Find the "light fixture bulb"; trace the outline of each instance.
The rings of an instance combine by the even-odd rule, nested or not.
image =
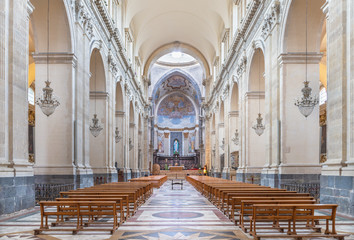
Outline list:
[[[171,53],[171,54],[173,58],[181,58],[182,57],[182,53],[178,51],[175,51]]]

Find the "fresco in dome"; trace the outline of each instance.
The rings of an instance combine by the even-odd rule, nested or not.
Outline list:
[[[199,97],[195,87],[199,87],[198,86],[194,86],[189,80],[182,76],[175,74],[177,75],[173,75],[162,82],[158,89],[153,97],[154,98],[156,104],[158,102],[159,98],[175,90],[179,90],[185,93],[189,96],[193,97],[193,99],[197,102],[199,102]]]
[[[195,116],[195,110],[193,105],[191,101],[185,96],[179,93],[175,93],[165,98],[160,104],[158,109],[157,114],[158,123],[159,127],[179,128],[190,127],[194,127],[196,119]]]

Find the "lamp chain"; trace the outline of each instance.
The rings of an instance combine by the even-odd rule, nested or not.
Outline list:
[[[50,29],[49,24],[50,26],[50,20],[49,16],[50,10],[50,0],[48,0],[47,18],[47,36],[48,34],[47,39],[47,81],[49,81],[49,40],[50,34],[49,34]]]

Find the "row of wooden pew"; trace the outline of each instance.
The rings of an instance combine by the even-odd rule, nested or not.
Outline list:
[[[160,188],[168,179],[169,178],[165,175],[152,175],[154,176],[143,177],[130,179],[129,181],[132,182],[150,182],[152,183],[154,188]]]
[[[41,224],[39,229],[34,230],[35,235],[39,234],[44,231],[70,231],[74,234],[80,231],[108,231],[112,234],[118,227],[130,217],[134,215],[140,205],[144,203],[153,193],[154,182],[157,176],[151,176],[151,181],[146,180],[150,177],[145,177],[143,181],[121,182],[114,182],[60,193],[60,197],[53,201],[40,201]],[[48,218],[56,221],[48,225]],[[159,178],[164,180],[164,175]]]
[[[337,204],[317,204],[315,199],[307,193],[301,193],[247,183],[233,181],[205,176],[188,176],[187,181],[191,184],[203,195],[207,198],[237,225],[245,232],[249,232],[255,239],[266,238],[287,238],[291,237],[299,239],[313,237],[328,237],[342,239],[348,235],[337,234],[335,228],[335,223]],[[326,231],[321,235],[321,227],[318,226],[320,220],[326,220]],[[319,214],[317,210],[321,210],[329,214]],[[330,232],[329,223],[332,225]]]

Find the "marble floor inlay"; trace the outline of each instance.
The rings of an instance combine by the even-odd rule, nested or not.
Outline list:
[[[40,224],[40,215],[38,207],[30,210],[4,217],[0,217],[0,240],[7,239],[36,239],[55,240],[59,239],[68,240],[88,240],[111,239],[121,239],[127,240],[131,239],[160,240],[178,239],[193,240],[220,239],[231,240],[242,239],[240,240],[253,239],[249,235],[244,233],[236,226],[222,213],[187,182],[184,181],[183,190],[176,188],[172,190],[171,185],[171,181],[167,181],[160,189],[154,189],[154,193],[138,210],[135,215],[122,224],[112,236],[107,232],[80,232],[76,235],[73,235],[69,232],[48,232],[34,237],[33,230],[38,228]],[[345,240],[354,239],[354,220],[347,218],[338,216],[337,225],[338,232],[343,232],[352,234]],[[48,221],[56,221],[53,218]]]

